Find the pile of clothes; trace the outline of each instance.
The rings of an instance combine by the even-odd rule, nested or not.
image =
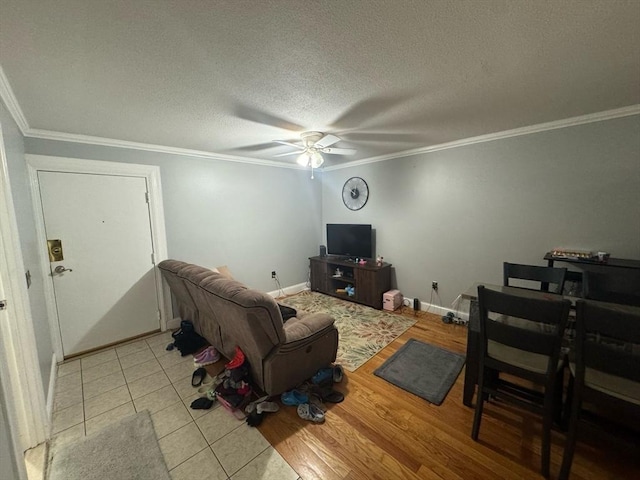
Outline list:
[[[198,393],[203,394],[189,405],[193,409],[210,409],[217,400],[220,404],[239,420],[245,420],[249,426],[256,426],[260,424],[267,413],[277,412],[280,407],[266,396],[251,401],[252,392],[249,365],[244,353],[239,346],[236,346],[234,357],[225,365],[225,369],[219,374],[213,377],[207,377],[205,366],[215,363],[221,358],[219,352],[202,337],[195,332],[191,321],[183,321],[179,330],[172,335],[175,341],[167,346],[167,350],[179,349],[183,356],[193,353],[195,370],[192,377],[192,387],[198,387]],[[281,305],[283,317],[290,318],[295,316],[296,310]]]
[[[225,365],[225,370],[218,376],[221,381],[215,388],[215,394],[220,403],[233,413],[233,410],[242,409],[249,401],[252,390],[250,384],[250,372],[248,363],[240,347],[236,346],[235,354],[232,360]]]
[[[219,374],[208,381],[200,377],[196,383],[192,382],[192,386],[200,386],[198,392],[205,395],[193,401],[190,408],[197,409],[210,409],[215,401],[217,401],[238,418],[244,418],[242,410],[249,402],[252,391],[250,379],[250,371],[248,363],[242,350],[237,346],[235,350],[235,354],[232,360],[225,364],[225,369]],[[193,376],[199,371],[197,369]]]

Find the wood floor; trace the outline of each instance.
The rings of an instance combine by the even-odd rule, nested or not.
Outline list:
[[[473,410],[462,405],[463,370],[442,405],[436,406],[402,390],[373,375],[373,371],[411,337],[461,353],[466,351],[466,327],[444,324],[439,316],[420,312],[417,324],[353,373],[347,372],[344,381],[335,387],[346,395],[341,404],[328,404],[325,424],[313,424],[298,417],[295,407],[282,406],[279,412],[268,416],[258,429],[303,479],[393,480],[398,479],[540,479],[540,423],[536,417],[520,410],[491,402],[486,404],[478,443],[470,438]],[[572,469],[571,479],[623,479],[640,478],[640,455],[618,449],[605,439],[593,435],[578,443]],[[551,478],[557,478],[563,453],[564,433],[553,431]],[[405,315],[414,315],[407,307]]]

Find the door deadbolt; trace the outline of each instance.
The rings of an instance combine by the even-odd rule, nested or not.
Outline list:
[[[64,260],[63,253],[62,244],[60,239],[54,239],[52,240],[47,240],[48,247],[49,257],[50,262],[55,262]]]

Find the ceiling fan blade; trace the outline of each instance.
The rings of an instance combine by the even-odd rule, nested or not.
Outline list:
[[[340,139],[340,138],[336,136],[331,134],[327,134],[322,138],[314,144],[315,147],[321,149],[327,147],[336,143],[341,140]]]
[[[233,106],[235,115],[240,118],[250,121],[283,129],[295,131],[300,131],[305,128],[286,119],[269,113],[253,107],[238,103]]]
[[[352,132],[342,134],[342,138],[348,141],[353,142],[387,143],[391,142],[396,143],[414,143],[423,144],[428,140],[428,136],[424,134],[412,133],[389,133],[367,132]]]
[[[323,153],[330,154],[351,155],[355,154],[357,152],[355,149],[339,148],[323,148],[319,150]]]
[[[273,142],[268,142],[270,143],[266,143],[250,145],[243,146],[232,149],[228,149],[231,151],[246,151],[250,152],[255,151],[259,151],[277,147],[277,145],[274,145]]]
[[[352,106],[330,125],[335,129],[344,129],[358,127],[364,122],[385,113],[411,98],[411,93],[398,93],[393,95],[374,97],[367,99],[361,101]]]
[[[290,152],[273,155],[275,157],[281,157],[293,155],[300,155],[301,152],[299,151],[295,151],[297,152]]]
[[[274,140],[273,142],[289,146],[293,147],[299,150],[304,150],[306,147],[291,142],[279,140]]]

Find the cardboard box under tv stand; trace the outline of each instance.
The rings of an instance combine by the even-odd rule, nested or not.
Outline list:
[[[382,310],[383,302],[383,294],[390,289],[391,279],[391,264],[385,262],[379,267],[374,260],[370,260],[364,265],[340,257],[324,257],[316,256],[310,257],[311,283],[311,290],[376,308]],[[350,296],[345,292],[341,292],[350,285],[355,289],[355,296]],[[342,276],[336,276],[336,268],[342,272]]]

